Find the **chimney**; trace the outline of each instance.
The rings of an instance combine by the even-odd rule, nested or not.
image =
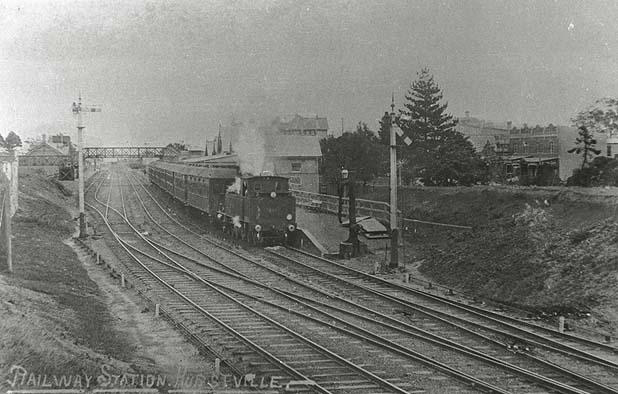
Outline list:
[[[511,130],[512,128],[512,121],[508,120],[510,121],[507,121],[507,130]]]
[[[46,139],[46,134],[42,134],[42,143],[46,143],[47,142]]]
[[[470,117],[470,111],[465,111],[465,115],[466,119],[469,119]]]

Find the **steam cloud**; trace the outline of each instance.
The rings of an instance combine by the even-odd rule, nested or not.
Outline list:
[[[241,190],[241,178],[237,177],[236,176],[234,183],[229,186],[228,185],[227,192],[229,193],[233,193],[240,194]]]
[[[254,122],[250,122],[248,126],[241,124],[238,135],[238,142],[235,148],[239,158],[241,175],[260,175],[264,169],[266,156],[265,147],[265,140],[263,135]]]
[[[232,219],[232,220],[234,227],[238,228],[242,227],[242,225],[240,221],[240,217],[238,216],[234,216]]]

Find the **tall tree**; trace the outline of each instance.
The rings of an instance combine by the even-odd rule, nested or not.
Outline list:
[[[20,138],[17,134],[12,131],[10,131],[5,140],[5,145],[7,149],[12,150],[17,147],[21,147],[22,143]]]
[[[379,121],[378,139],[382,144],[386,145],[390,145],[390,138],[391,120],[391,116],[389,112],[385,112],[381,119]]]
[[[572,120],[572,121],[576,127],[585,127],[591,132],[606,133],[604,132],[613,133],[618,132],[618,100],[611,98],[605,98],[594,101],[595,103],[577,114]]]
[[[417,80],[413,82],[405,98],[404,109],[400,111],[399,125],[404,132],[412,141],[411,146],[401,149],[408,165],[403,170],[403,178],[408,181],[419,176],[425,185],[439,185],[443,186],[474,183],[482,178],[484,167],[479,157],[467,137],[455,130],[456,121],[451,114],[447,113],[448,103],[442,103],[443,97],[441,89],[428,69],[424,68],[417,75]]]
[[[340,177],[341,168],[345,168],[353,173],[356,180],[366,183],[382,172],[384,168],[384,162],[387,154],[386,149],[378,140],[374,132],[370,130],[366,124],[359,122],[356,131],[352,133],[348,132],[337,138],[330,136],[320,141],[321,148],[323,156],[322,158],[321,173],[325,175],[330,181],[334,181]]]
[[[588,166],[588,165],[591,160],[592,155],[598,155],[602,152],[600,150],[595,148],[597,141],[593,136],[586,126],[579,126],[579,135],[576,139],[576,144],[577,146],[567,151],[569,153],[574,153],[582,156],[582,169]]]

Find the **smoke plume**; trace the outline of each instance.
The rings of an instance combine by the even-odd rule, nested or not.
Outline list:
[[[229,193],[233,193],[240,194],[241,190],[241,178],[237,177],[236,176],[234,183],[229,186],[228,185],[227,192]]]
[[[255,122],[251,122],[247,125],[241,125],[238,134],[238,142],[235,148],[239,158],[240,168],[241,174],[246,175],[260,175],[264,168],[266,156],[265,147],[265,140],[263,134],[258,128]]]

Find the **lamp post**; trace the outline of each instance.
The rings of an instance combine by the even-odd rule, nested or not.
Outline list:
[[[356,213],[355,190],[355,183],[350,171],[344,168],[341,170],[340,201],[342,199],[346,186],[348,191],[348,210],[349,226],[348,239],[343,243],[350,244],[352,248],[351,253],[352,257],[357,257],[360,253],[360,242],[358,238],[358,227],[356,223]],[[341,215],[339,215],[340,219],[341,221]]]

